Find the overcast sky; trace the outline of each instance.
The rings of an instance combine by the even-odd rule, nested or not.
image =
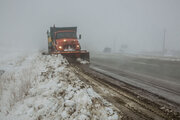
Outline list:
[[[82,39],[81,42],[83,47],[90,50],[103,50],[104,47],[112,47],[114,46],[117,51],[122,44],[127,44],[129,49],[132,51],[144,51],[161,50],[163,41],[163,30],[166,29],[166,49],[180,49],[180,0],[0,0],[0,48],[9,48],[16,49],[14,48],[30,49],[40,49],[47,48],[47,39],[46,32],[48,28],[54,24],[59,27],[72,26],[77,26],[79,31],[82,35]]]

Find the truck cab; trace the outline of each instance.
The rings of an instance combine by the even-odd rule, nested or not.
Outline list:
[[[56,50],[59,51],[80,51],[81,48],[77,38],[76,31],[72,30],[62,30],[55,32],[55,40]]]

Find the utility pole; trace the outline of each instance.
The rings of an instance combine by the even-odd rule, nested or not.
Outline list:
[[[162,52],[164,57],[165,53],[165,51],[166,47],[165,49],[166,45],[165,47],[166,41],[166,29],[164,29],[163,32],[163,45]]]

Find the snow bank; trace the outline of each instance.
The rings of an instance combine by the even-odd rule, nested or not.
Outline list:
[[[5,72],[0,76],[2,91],[1,89],[0,106],[0,119],[15,120],[35,120],[33,119],[42,120],[42,119],[49,120],[97,120],[116,120],[121,118],[118,116],[112,105],[105,100],[94,91],[91,86],[87,85],[78,78],[72,71],[68,66],[68,62],[60,55],[47,56],[43,56],[39,54],[35,54],[30,56],[26,56],[23,60],[18,60],[9,64],[5,65],[0,69],[5,69]]]

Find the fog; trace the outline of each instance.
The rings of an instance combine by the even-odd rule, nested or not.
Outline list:
[[[109,119],[116,119],[116,114],[111,111],[117,110],[118,115],[124,114],[118,118],[151,119],[178,119],[180,114],[180,31],[180,0],[0,0],[0,97],[0,118],[11,119],[21,118],[38,119],[44,118],[55,119],[72,119],[91,119],[92,116],[98,119],[102,119],[98,115],[105,117],[110,115]],[[77,35],[81,34],[80,44],[82,49],[88,51],[78,51],[72,52],[72,50],[79,50],[80,45],[75,42],[69,39],[65,40],[62,45],[62,40],[57,41],[56,48],[49,42],[50,47],[48,51],[48,45],[47,30],[54,26],[59,27],[73,27],[77,26]],[[67,59],[59,55],[48,56],[48,54],[59,53],[63,53],[63,49]],[[89,106],[83,107],[83,113],[80,106],[87,105]],[[107,100],[102,100],[99,98],[107,98]],[[154,107],[148,104],[156,104]],[[41,114],[44,110],[47,114]],[[97,98],[92,95],[97,94]],[[95,108],[98,105],[100,109]],[[60,36],[58,39],[64,38]],[[58,52],[54,49],[59,49]]]
[[[101,51],[106,47],[111,47],[115,51],[119,51],[120,46],[124,44],[128,46],[128,51],[132,52],[147,51],[161,51],[164,38],[164,30],[166,30],[165,37],[165,48],[169,50],[180,50],[180,0],[0,0],[0,48],[11,50],[24,49],[29,51],[38,49],[39,50],[43,49],[47,49],[47,37],[46,32],[49,28],[51,26],[55,25],[60,27],[73,26],[78,26],[78,33],[82,34],[82,38],[81,43],[83,48],[88,50]]]

